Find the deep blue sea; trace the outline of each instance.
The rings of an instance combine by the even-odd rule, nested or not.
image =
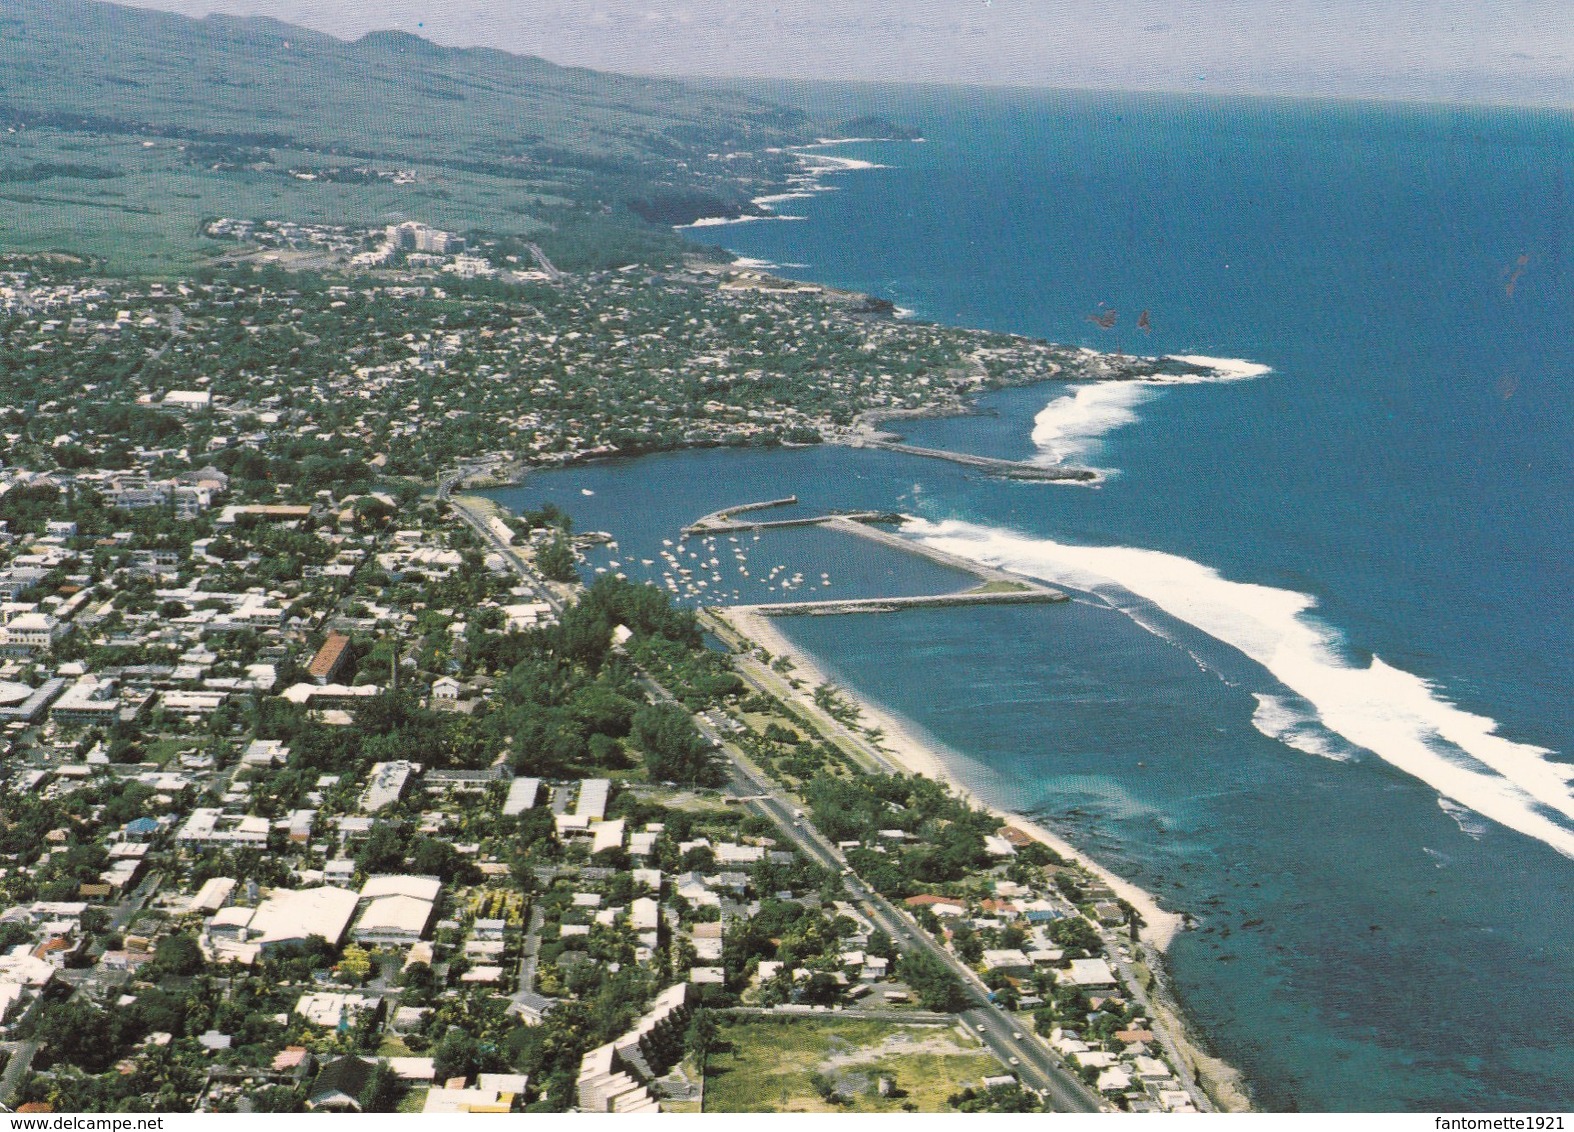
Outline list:
[[[924,143],[852,144],[821,151],[883,166],[825,176],[822,191],[776,206],[804,220],[739,224],[692,233],[799,277],[867,290],[927,318],[1130,352],[1246,359],[1272,368],[1254,379],[1135,386],[1050,384],[988,395],[975,416],[912,425],[915,441],[964,451],[1090,464],[1109,473],[1098,487],[999,482],[958,466],[886,453],[834,449],[684,453],[542,473],[503,496],[523,505],[550,498],[620,541],[594,564],[725,601],[929,591],[957,580],[929,563],[809,531],[683,543],[679,527],[715,507],[796,492],[804,507],[896,507],[916,517],[908,534],[1076,589],[1073,605],[786,620],[779,625],[839,679],[946,743],[980,793],[1032,813],[1198,922],[1169,951],[1176,992],[1208,1042],[1247,1074],[1261,1106],[1281,1110],[1568,1109],[1574,1102],[1574,713],[1570,701],[1574,630],[1574,280],[1570,276],[1574,118],[1537,112],[1167,97],[927,92],[883,109],[925,128]],[[1115,310],[1111,330],[1087,316]]]

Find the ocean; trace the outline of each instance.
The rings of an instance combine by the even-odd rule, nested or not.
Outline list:
[[[986,395],[974,416],[912,423],[906,434],[921,445],[1105,469],[1097,487],[996,481],[959,466],[889,453],[835,449],[688,452],[539,473],[501,497],[520,506],[549,498],[620,541],[594,564],[663,583],[684,523],[713,508],[796,492],[805,507],[897,508],[915,517],[906,533],[964,556],[1043,577],[1078,594],[1072,605],[782,620],[780,627],[846,686],[904,717],[956,754],[958,770],[981,795],[1032,814],[1197,922],[1168,952],[1175,992],[1209,1044],[1246,1073],[1259,1105],[1274,1110],[1566,1109],[1574,1095],[1574,843],[1571,554],[1574,550],[1574,340],[1568,332],[1574,118],[1545,112],[1180,97],[924,91],[884,108],[892,119],[922,123],[924,143],[848,144],[820,151],[877,165],[823,177],[824,190],[777,206],[801,218],[695,231],[791,276],[866,290],[924,318],[1130,352],[1246,359],[1231,381],[1041,386]],[[737,544],[684,545],[684,562],[724,601],[922,591],[947,581],[933,564],[814,532],[777,532]]]

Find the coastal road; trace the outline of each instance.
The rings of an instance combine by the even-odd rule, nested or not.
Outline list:
[[[446,478],[439,485],[438,496],[475,532],[485,545],[499,553],[512,570],[540,599],[550,605],[557,614],[562,615],[564,602],[538,581],[515,548],[501,539],[484,519],[461,500],[453,498],[450,493],[454,484],[476,471],[472,468],[461,470]]]
[[[1101,929],[1100,934],[1104,941],[1107,958],[1136,1002],[1151,1021],[1151,1028],[1182,1085],[1191,1096],[1198,1111],[1209,1112],[1217,1111],[1207,1091],[1200,1086],[1193,1073],[1191,1061],[1183,1055],[1168,1026],[1161,1024],[1162,1016],[1155,1008],[1127,952],[1121,951],[1127,944],[1108,930]]]

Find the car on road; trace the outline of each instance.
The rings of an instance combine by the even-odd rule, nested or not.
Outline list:
[[[1016,1040],[1023,1040],[1023,1035],[1021,1032],[1013,1031],[1012,1038]]]
[[[986,1032],[986,1025],[982,1023],[976,1025],[976,1030],[979,1032]]]
[[[1008,1058],[1008,1063],[1013,1066],[1020,1066],[1020,1059],[1014,1056]]]

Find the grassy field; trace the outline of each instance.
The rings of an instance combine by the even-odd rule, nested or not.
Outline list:
[[[778,147],[808,140],[832,126],[812,124],[804,112],[743,92],[666,80],[601,74],[495,51],[448,49],[399,32],[376,32],[352,43],[268,20],[186,17],[84,0],[7,0],[0,12],[0,251],[68,251],[103,257],[112,270],[168,274],[235,247],[204,240],[201,222],[218,216],[364,226],[411,219],[449,230],[530,237],[569,270],[633,262],[675,262],[685,244],[669,227],[703,215],[735,214],[793,165]],[[365,170],[407,174],[408,184],[360,177]]]
[[[896,1024],[859,1019],[802,1017],[792,1019],[732,1018],[720,1028],[719,1049],[708,1059],[704,1103],[705,1112],[851,1112],[948,1111],[947,1098],[969,1085],[979,1086],[985,1076],[1004,1072],[1002,1065],[972,1037],[955,1028]],[[876,1084],[881,1076],[891,1078],[895,1087],[891,1096],[880,1097]],[[837,1104],[825,1100],[816,1078],[836,1096]]]
[[[997,579],[985,582],[965,592],[972,594],[990,594],[1024,592],[1029,588],[1026,584],[1008,580]]]

